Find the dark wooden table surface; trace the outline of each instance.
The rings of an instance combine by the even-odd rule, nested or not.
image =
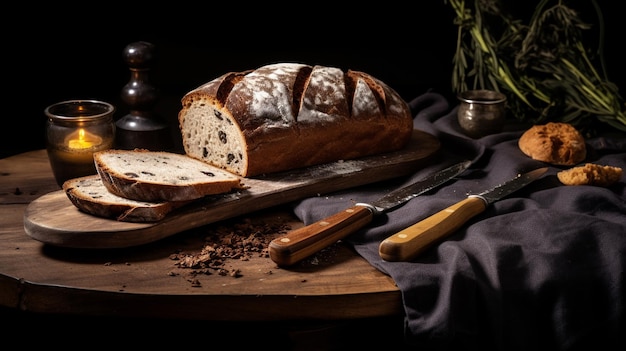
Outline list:
[[[181,252],[199,253],[205,244],[204,235],[217,227],[236,226],[244,222],[261,223],[280,223],[294,229],[302,225],[286,207],[273,208],[188,231],[150,244],[122,249],[78,249],[55,247],[33,239],[24,232],[23,215],[29,203],[40,196],[59,189],[53,178],[45,150],[35,150],[0,160],[0,306],[7,311],[31,314],[81,316],[85,317],[159,319],[185,321],[232,322],[347,321],[401,317],[403,313],[400,291],[391,279],[377,270],[349,248],[339,243],[292,267],[279,269],[269,257],[255,256],[247,260],[227,260],[224,267],[240,272],[237,277],[215,273],[196,275],[192,269],[179,267],[171,256]]]

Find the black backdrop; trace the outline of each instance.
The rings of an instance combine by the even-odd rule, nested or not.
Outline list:
[[[361,70],[381,79],[409,100],[430,90],[451,97],[450,78],[457,35],[452,10],[444,0],[417,1],[416,6],[400,5],[390,1],[366,5],[361,3],[343,4],[341,12],[335,3],[316,2],[303,6],[294,4],[292,8],[264,3],[256,5],[234,3],[221,5],[180,2],[157,5],[152,3],[79,7],[56,5],[39,5],[36,9],[27,4],[17,4],[18,10],[6,13],[2,26],[4,67],[3,112],[0,133],[0,158],[44,147],[44,108],[48,105],[66,99],[92,98],[110,101],[117,106],[116,119],[129,112],[120,97],[121,90],[131,76],[122,56],[125,46],[136,41],[148,41],[156,46],[156,60],[150,73],[151,81],[161,92],[156,111],[175,128],[181,97],[188,91],[226,72],[254,68],[268,63],[293,61]],[[605,51],[609,78],[626,90],[626,80],[621,53],[623,28],[616,1],[600,0],[607,29]],[[590,11],[590,1],[575,0],[572,7],[581,2],[584,15],[593,19],[596,15]],[[522,15],[530,13],[534,2],[524,2],[513,10]]]

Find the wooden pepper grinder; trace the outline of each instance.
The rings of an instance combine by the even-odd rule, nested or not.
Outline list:
[[[173,144],[169,127],[153,111],[159,96],[157,89],[149,83],[149,72],[154,56],[154,46],[150,43],[142,41],[129,44],[124,51],[124,58],[129,67],[131,74],[130,81],[122,88],[121,99],[131,108],[129,113],[116,121],[116,148],[127,149],[141,148],[156,151],[163,151],[170,150]]]

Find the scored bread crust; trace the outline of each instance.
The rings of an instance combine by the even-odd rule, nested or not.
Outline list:
[[[335,67],[313,66],[296,63],[277,63],[241,72],[227,73],[187,93],[182,99],[182,108],[179,113],[179,125],[186,154],[244,177],[249,177],[342,160],[355,158],[399,150],[406,146],[412,135],[413,123],[409,106],[395,91],[381,81],[363,72],[349,70],[345,72]]]
[[[154,222],[159,221],[165,217],[168,213],[175,209],[188,203],[189,202],[150,202],[138,201],[120,197],[109,192],[102,182],[100,176],[96,174],[67,180],[62,187],[72,204],[80,210],[86,213],[100,217],[114,219],[127,222]]]
[[[243,189],[241,178],[236,175],[186,155],[163,151],[151,151],[143,149],[125,150],[110,149],[102,151],[95,152],[93,156],[96,170],[106,188],[115,195],[129,199],[152,202],[165,201],[190,201],[210,195],[226,193],[235,189]]]

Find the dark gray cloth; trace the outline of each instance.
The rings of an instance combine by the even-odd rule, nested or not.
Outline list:
[[[306,199],[295,204],[294,212],[306,225],[360,202],[371,201],[392,190],[463,159],[470,159],[475,163],[464,174],[436,189],[415,198],[404,205],[375,218],[370,225],[344,240],[372,265],[392,278],[401,291],[405,310],[405,332],[407,344],[426,349],[458,349],[473,346],[485,349],[520,350],[537,349],[568,350],[607,346],[625,346],[626,330],[624,319],[626,299],[626,173],[616,185],[607,188],[591,186],[563,186],[555,174],[566,167],[551,166],[527,157],[519,150],[517,142],[526,127],[509,127],[503,132],[478,139],[467,138],[456,123],[456,109],[441,95],[429,92],[411,101],[415,128],[436,135],[443,145],[440,154],[433,163],[420,169],[413,175],[323,196]],[[379,257],[378,246],[384,238],[474,193],[490,188],[523,172],[548,165],[547,174],[526,187],[493,204],[444,240],[431,247],[411,262],[386,262]],[[626,168],[626,138],[599,138],[587,139],[588,162]]]

